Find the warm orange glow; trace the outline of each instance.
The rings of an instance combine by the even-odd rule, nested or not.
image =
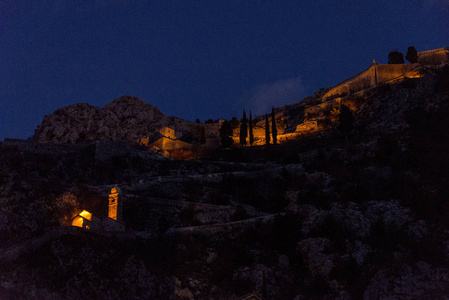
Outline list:
[[[117,188],[112,188],[109,197],[109,206],[108,217],[112,219],[117,220],[117,212],[118,200],[119,194]]]
[[[169,138],[170,139],[174,139],[172,140],[176,139],[176,137],[174,129],[168,128],[169,127],[164,127],[160,129],[159,132],[161,134],[165,137]]]
[[[88,220],[91,221],[92,216],[93,215],[85,210],[84,210],[79,214],[82,218],[83,217]]]
[[[78,216],[73,220],[72,225],[72,226],[83,227],[83,218],[79,216]]]

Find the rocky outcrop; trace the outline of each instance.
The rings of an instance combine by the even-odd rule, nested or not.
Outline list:
[[[88,104],[76,104],[64,107],[49,115],[45,116],[43,122],[39,125],[35,131],[34,139],[41,143],[56,143],[60,144],[69,143],[103,141],[135,141],[139,138],[148,136],[165,126],[172,128],[181,136],[187,132],[191,132],[190,127],[196,124],[174,117],[168,117],[159,109],[134,96],[123,96],[107,104],[102,108],[95,107]]]

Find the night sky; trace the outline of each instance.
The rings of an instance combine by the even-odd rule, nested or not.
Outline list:
[[[134,95],[159,108],[167,115],[178,116],[190,121],[223,118],[240,117],[243,109],[258,114],[268,112],[272,106],[278,107],[297,102],[320,88],[332,86],[366,69],[375,58],[378,63],[386,63],[389,51],[396,49],[405,54],[409,45],[420,51],[449,46],[449,0],[350,1],[294,0],[276,1],[229,0],[223,1],[182,1],[82,0],[78,1],[58,0],[0,0],[0,141],[6,137],[23,138],[31,137],[44,116],[64,106],[81,102],[101,107],[122,95]]]

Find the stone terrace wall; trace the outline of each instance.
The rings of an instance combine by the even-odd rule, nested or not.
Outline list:
[[[405,76],[410,72],[415,69],[419,68],[419,64],[383,64],[379,65],[376,65],[377,75],[377,83],[383,83]]]
[[[374,69],[375,63],[366,70],[349,79],[346,80],[336,86],[327,92],[322,98],[325,99],[334,96],[351,93],[352,92],[361,90],[369,87],[375,84],[374,80],[375,76],[375,67]]]

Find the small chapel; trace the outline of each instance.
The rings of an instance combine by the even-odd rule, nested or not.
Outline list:
[[[117,186],[113,186],[110,191],[108,199],[108,217],[102,218],[98,218],[94,216],[88,211],[84,210],[77,215],[72,221],[72,226],[80,227],[87,230],[100,231],[98,232],[107,231],[124,231],[125,227],[123,223],[122,212],[121,189]]]

